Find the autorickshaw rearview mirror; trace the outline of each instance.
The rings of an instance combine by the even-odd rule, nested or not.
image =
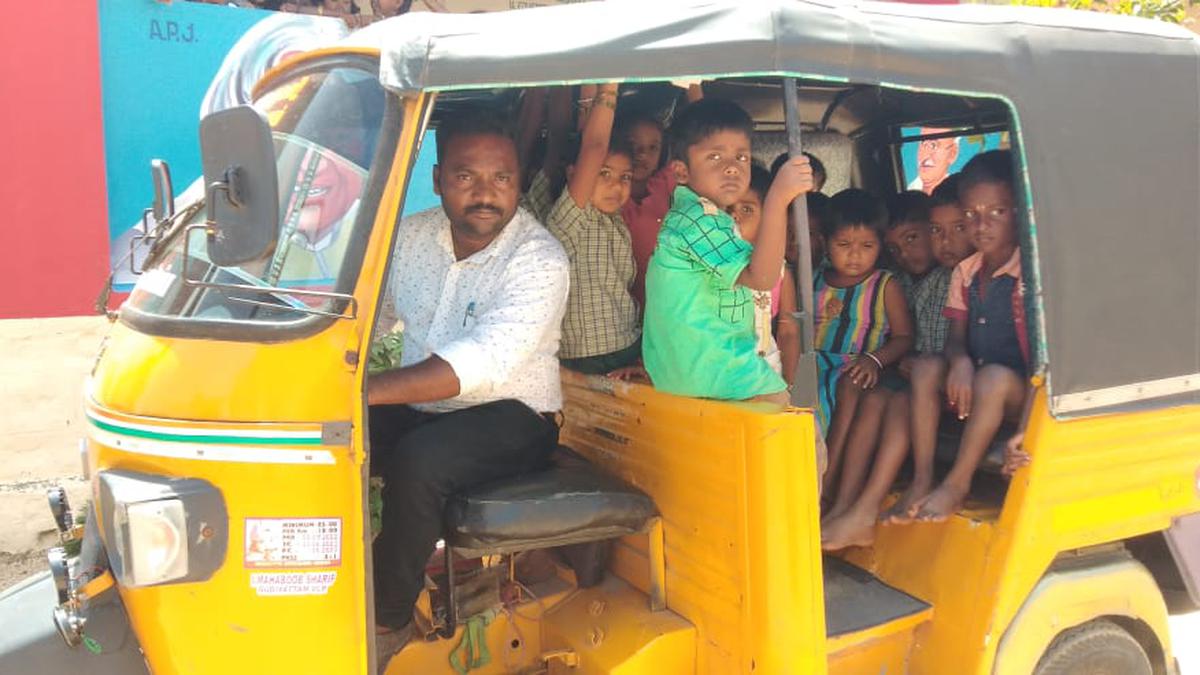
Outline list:
[[[267,256],[275,247],[279,229],[278,179],[276,172],[276,159],[270,126],[265,116],[251,106],[243,105],[213,113],[202,120],[200,126],[200,139],[206,194],[207,254],[212,263],[219,266],[235,266]]]

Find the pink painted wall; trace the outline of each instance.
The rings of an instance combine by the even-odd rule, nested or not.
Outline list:
[[[28,2],[0,22],[0,227],[6,235],[0,248],[0,319],[94,314],[93,304],[107,276],[108,245],[97,9],[95,2]]]

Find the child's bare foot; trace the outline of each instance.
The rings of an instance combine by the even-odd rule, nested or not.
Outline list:
[[[906,524],[912,522],[916,514],[917,506],[932,490],[932,481],[922,481],[914,480],[901,496],[896,503],[884,512],[880,518],[881,522],[889,524]]]
[[[874,541],[876,515],[872,512],[864,512],[860,509],[850,509],[838,517],[830,519],[822,527],[822,549],[830,551],[839,550],[850,547],[863,547],[872,545]]]
[[[932,522],[940,522],[945,520],[960,509],[969,491],[969,487],[957,485],[946,480],[936,489],[916,504],[917,508],[916,519],[921,521]]]
[[[822,522],[832,521],[844,515],[850,508],[853,504],[843,503],[836,499],[833,504],[827,508],[826,512],[822,518]]]

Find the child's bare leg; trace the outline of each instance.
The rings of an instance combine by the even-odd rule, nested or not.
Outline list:
[[[911,374],[910,423],[914,465],[913,481],[894,506],[884,515],[884,520],[893,523],[910,523],[916,512],[915,504],[926,496],[934,488],[934,456],[937,439],[937,431],[942,409],[942,394],[947,368],[946,360],[940,355],[923,355],[914,361]]]
[[[965,426],[957,457],[950,472],[939,487],[922,500],[917,517],[922,520],[933,521],[945,520],[959,508],[969,491],[973,474],[1004,419],[1019,415],[1026,391],[1025,382],[1015,371],[1001,365],[991,364],[978,369],[974,377],[971,410]]]
[[[888,494],[910,446],[910,398],[908,393],[900,392],[889,396],[885,412],[879,449],[867,483],[861,494],[851,507],[837,518],[830,520],[822,526],[822,547],[827,550],[836,550],[852,546],[870,546],[873,542],[881,504]]]
[[[835,402],[826,439],[828,454],[828,465],[823,479],[822,492],[823,498],[828,499],[833,497],[832,491],[835,486],[841,463],[842,455],[857,408],[863,390],[851,381],[849,377],[841,377],[838,382]]]
[[[841,474],[836,498],[829,512],[828,518],[835,518],[847,510],[858,497],[870,467],[873,453],[877,447],[885,409],[892,392],[878,387],[861,395],[856,415],[852,421],[845,447]]]

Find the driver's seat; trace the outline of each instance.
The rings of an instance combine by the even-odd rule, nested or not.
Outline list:
[[[653,500],[643,492],[619,479],[602,473],[592,466],[580,460],[569,461],[542,471],[486,484],[450,498],[445,511],[443,533],[445,544],[447,580],[445,623],[439,631],[441,637],[452,637],[457,625],[453,552],[468,557],[478,557],[606,540],[643,532],[650,535],[649,548],[652,610],[665,609],[663,542],[662,525]]]

